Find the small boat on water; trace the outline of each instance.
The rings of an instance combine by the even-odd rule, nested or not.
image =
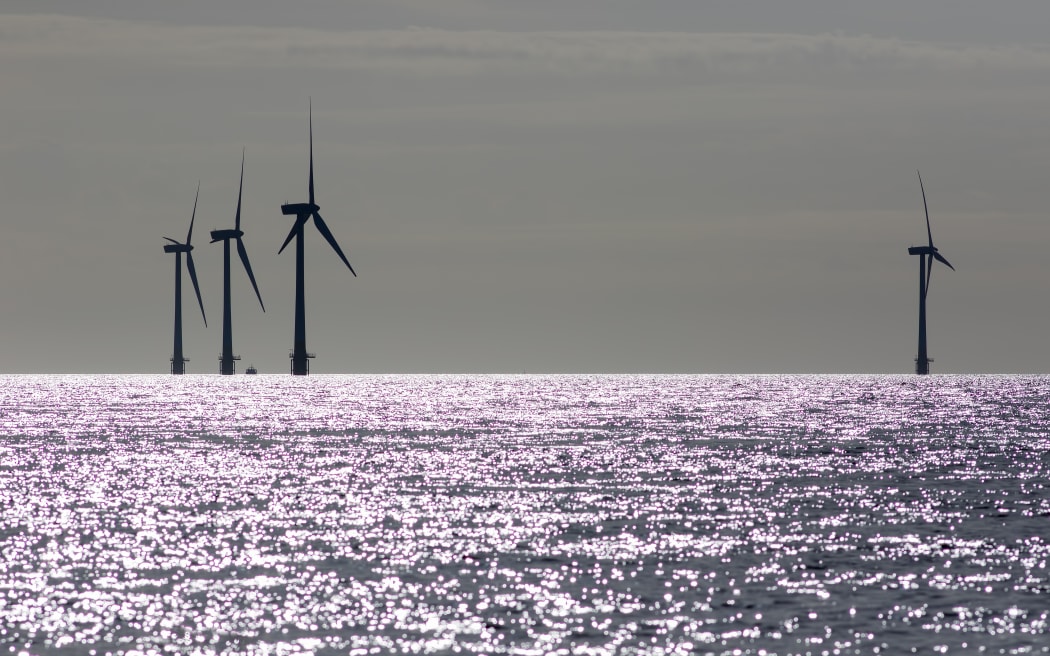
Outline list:
[[[254,364],[252,364],[246,369],[244,373],[247,375],[255,375],[258,373],[256,368],[255,368]]]

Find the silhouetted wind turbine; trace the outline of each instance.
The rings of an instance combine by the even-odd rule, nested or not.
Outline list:
[[[909,247],[908,252],[912,255],[920,255],[920,295],[919,320],[918,354],[916,358],[916,374],[924,375],[929,373],[929,363],[933,361],[928,357],[927,348],[926,319],[926,301],[934,260],[938,260],[954,271],[954,267],[939,253],[933,242],[925,194],[920,172],[919,176],[920,186],[922,191],[929,242],[929,246]]]
[[[186,254],[188,268],[205,325],[207,325],[192,256],[191,252],[193,248],[191,240],[197,202],[199,195],[199,183],[198,186],[190,227],[184,244],[167,237],[163,238],[172,243],[164,246],[164,253],[176,253],[175,282],[175,299],[174,342],[173,355],[171,359],[171,374],[185,374],[185,363],[189,360],[183,356],[182,339],[181,269],[182,261],[182,253]]]
[[[212,242],[224,241],[224,303],[223,326],[223,340],[222,353],[219,358],[220,364],[220,374],[229,375],[236,373],[234,361],[241,358],[233,354],[232,342],[230,268],[230,239],[236,240],[237,250],[246,272],[252,284],[264,313],[265,309],[263,304],[242,238],[244,232],[240,229],[241,215],[241,205],[243,188],[244,154],[242,149],[242,165],[236,215],[235,229],[215,230],[211,232]]]
[[[291,374],[296,375],[307,375],[309,371],[309,359],[316,357],[306,351],[305,336],[304,260],[304,228],[307,222],[312,217],[318,230],[355,276],[355,272],[326,224],[319,213],[319,208],[315,201],[312,137],[312,100],[310,106],[310,162],[309,185],[309,203],[282,204],[282,214],[287,215],[294,215],[298,218],[279,251],[280,254],[294,237],[296,241],[296,293],[294,339],[291,360]]]

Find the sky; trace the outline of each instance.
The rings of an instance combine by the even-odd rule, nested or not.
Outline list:
[[[208,321],[206,327],[184,278],[184,337],[189,373],[217,373],[221,343],[222,246],[209,243],[208,231],[233,227],[242,147],[245,153],[242,228],[266,309],[263,313],[242,269],[232,270],[234,351],[262,373],[287,373],[293,326],[295,251],[276,253],[292,224],[279,205],[308,199],[308,105],[312,98],[317,204],[358,275],[355,279],[311,224],[306,241],[307,343],[314,373],[897,373],[913,372],[918,322],[918,259],[906,250],[927,240],[917,170],[925,183],[935,244],[957,269],[934,268],[928,302],[929,348],[935,373],[1050,373],[1050,52],[1050,3],[1034,1],[650,0],[381,0],[191,0],[156,4],[129,0],[5,0],[0,12],[0,373],[166,373],[172,353],[175,257],[163,252],[164,237],[185,238],[200,181],[193,253]]]

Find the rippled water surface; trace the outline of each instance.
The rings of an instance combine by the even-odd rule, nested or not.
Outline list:
[[[1050,377],[613,376],[72,377],[0,376],[0,653],[135,653],[832,654],[921,652],[1050,653]]]

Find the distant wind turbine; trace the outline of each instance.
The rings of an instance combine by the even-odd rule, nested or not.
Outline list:
[[[309,359],[316,357],[306,351],[305,334],[304,261],[304,228],[307,222],[312,217],[318,230],[347,266],[356,278],[356,273],[336,241],[331,232],[319,213],[319,208],[315,201],[312,134],[312,100],[310,106],[310,152],[309,203],[294,203],[282,205],[282,214],[287,215],[296,215],[296,221],[279,251],[280,254],[294,237],[296,241],[296,293],[294,339],[291,360],[291,374],[296,375],[309,375]]]
[[[191,224],[184,244],[173,239],[165,237],[171,244],[164,245],[164,253],[176,253],[175,282],[175,299],[174,342],[173,355],[171,359],[171,374],[185,374],[185,363],[189,360],[183,356],[182,337],[182,306],[181,302],[182,294],[181,287],[182,253],[186,254],[188,268],[205,325],[207,324],[195,269],[191,252],[193,248],[191,240],[197,202],[199,195],[199,182],[191,220]]]
[[[927,346],[926,319],[926,301],[934,260],[940,261],[954,271],[954,267],[938,251],[933,242],[925,193],[920,172],[919,176],[920,186],[922,191],[929,242],[929,246],[909,247],[908,252],[912,255],[920,255],[920,295],[919,320],[918,354],[916,358],[916,374],[924,375],[929,373],[929,364],[933,360],[928,357]]]
[[[211,232],[212,242],[224,241],[224,302],[223,325],[223,340],[222,353],[220,357],[220,374],[229,375],[236,373],[234,361],[241,358],[233,354],[232,339],[230,268],[230,239],[236,240],[237,250],[246,272],[252,284],[264,313],[265,309],[242,239],[244,232],[240,229],[241,221],[241,205],[243,189],[244,153],[242,149],[242,160],[241,173],[236,215],[235,229],[215,230]]]

